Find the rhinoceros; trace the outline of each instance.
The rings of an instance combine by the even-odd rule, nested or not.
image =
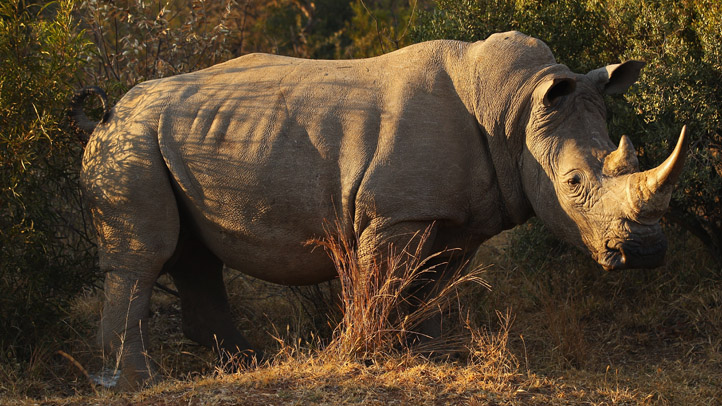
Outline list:
[[[252,348],[233,326],[222,275],[223,264],[266,281],[292,285],[315,284],[338,276],[328,256],[305,243],[322,235],[328,221],[338,220],[341,238],[355,239],[362,262],[386,253],[389,245],[402,246],[421,231],[431,230],[420,251],[423,255],[454,248],[470,254],[488,238],[536,216],[559,237],[587,251],[606,270],[653,267],[661,265],[667,244],[659,222],[682,168],[688,142],[683,129],[674,151],[659,167],[641,172],[630,139],[625,136],[615,148],[606,131],[604,95],[622,93],[638,79],[643,62],[629,61],[578,74],[558,63],[544,42],[517,32],[505,32],[474,43],[446,40],[418,43],[378,57],[355,60],[309,60],[253,53],[192,73],[144,82],[129,90],[100,123],[91,123],[78,106],[91,91],[81,92],[74,102],[74,116],[80,128],[95,128],[83,154],[82,182],[97,234],[99,265],[105,276],[105,301],[99,336],[106,348],[121,357],[123,380],[132,386],[146,380],[152,374],[143,344],[148,342],[145,320],[154,283],[161,273],[170,272],[181,298],[183,331],[192,339],[210,346],[216,338],[225,348],[245,350]]]

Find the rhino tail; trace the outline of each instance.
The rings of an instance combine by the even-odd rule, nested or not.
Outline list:
[[[73,97],[70,102],[69,117],[74,127],[75,127],[87,136],[92,133],[98,122],[90,120],[83,110],[83,102],[89,95],[93,94],[99,97],[101,101],[103,109],[103,115],[100,123],[106,123],[110,117],[110,111],[106,93],[100,88],[96,86],[87,86],[75,92]]]

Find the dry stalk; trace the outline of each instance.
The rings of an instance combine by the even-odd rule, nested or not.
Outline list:
[[[488,376],[502,378],[516,371],[519,365],[517,359],[508,349],[509,333],[514,318],[509,307],[505,313],[496,310],[500,328],[498,332],[492,333],[485,329],[480,330],[471,326],[467,319],[466,326],[471,333],[472,337],[471,344],[469,347],[470,363],[486,373]]]

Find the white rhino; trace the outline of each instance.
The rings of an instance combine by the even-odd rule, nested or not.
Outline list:
[[[683,131],[675,151],[660,167],[640,173],[631,141],[624,136],[616,149],[607,134],[603,94],[621,93],[637,80],[643,62],[631,61],[577,75],[557,62],[545,43],[517,32],[506,32],[475,43],[440,40],[413,45],[379,57],[356,60],[308,60],[253,53],[197,72],[141,83],[130,90],[94,129],[83,158],[82,180],[98,236],[100,267],[105,273],[105,300],[100,335],[103,344],[120,355],[124,382],[132,386],[148,378],[151,372],[144,352],[145,321],[153,284],[163,271],[171,273],[181,297],[184,332],[193,340],[210,345],[215,335],[225,348],[251,348],[232,324],[221,272],[223,264],[264,280],[284,284],[313,284],[334,278],[337,272],[321,249],[314,250],[305,242],[324,235],[324,225],[338,219],[346,239],[357,237],[362,260],[383,254],[390,242],[403,247],[412,235],[430,228],[432,233],[422,248],[424,255],[455,247],[471,254],[483,241],[536,215],[561,238],[587,250],[606,270],[660,265],[667,245],[659,223],[683,164],[687,143]],[[74,101],[74,116],[81,128],[94,128],[78,105],[91,90],[84,91]]]

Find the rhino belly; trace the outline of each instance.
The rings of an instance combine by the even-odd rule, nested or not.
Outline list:
[[[189,157],[170,168],[181,204],[185,208],[194,229],[214,253],[230,267],[267,281],[286,284],[311,284],[334,278],[335,272],[329,258],[320,247],[315,247],[309,242],[324,236],[324,227],[338,220],[350,225],[349,219],[342,219],[342,196],[337,161],[329,161],[317,154],[296,154],[275,157],[273,153],[263,159],[248,159],[216,153],[213,160]]]
[[[208,206],[196,205],[192,200],[185,198],[185,202],[187,217],[184,221],[191,224],[190,229],[228,266],[244,273],[270,282],[293,285],[315,284],[332,278],[336,275],[332,263],[323,249],[314,245],[313,240],[324,237],[323,225],[327,216],[319,207],[315,213],[289,210],[288,202],[272,202],[257,195],[250,199],[235,195],[235,202],[222,205],[219,210],[209,210]]]
[[[292,234],[299,234],[293,230],[287,229],[290,238],[264,238],[257,233],[240,234],[235,230],[229,230],[221,228],[216,225],[210,225],[201,229],[202,238],[214,253],[229,267],[240,271],[248,275],[270,282],[288,285],[302,285],[315,284],[332,279],[336,276],[336,272],[331,261],[322,248],[307,244],[312,238],[294,238]],[[278,227],[272,231],[282,231],[284,227]]]

